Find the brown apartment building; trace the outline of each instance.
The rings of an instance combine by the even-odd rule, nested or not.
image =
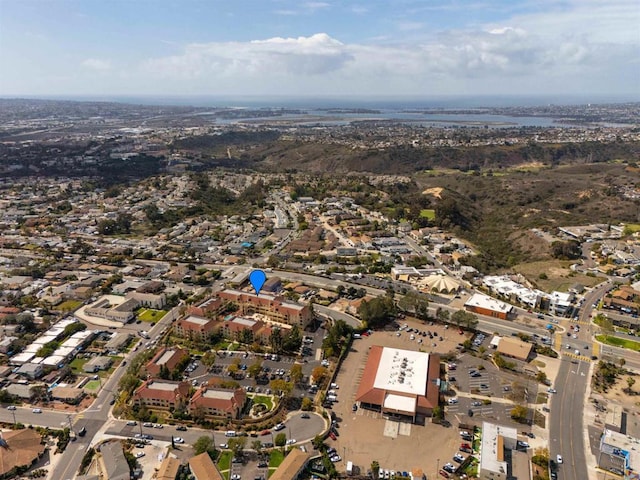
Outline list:
[[[273,321],[290,325],[298,325],[302,330],[312,322],[312,313],[311,308],[307,305],[301,305],[288,301],[283,297],[263,293],[256,295],[252,293],[236,290],[226,289],[217,295],[221,299],[233,302],[238,305],[240,314],[249,315],[256,313],[263,314]]]
[[[220,323],[216,320],[194,315],[189,315],[188,317],[178,320],[174,326],[176,334],[184,338],[188,338],[192,340],[206,341],[210,337],[220,328]]]
[[[195,392],[189,404],[189,411],[193,413],[194,411],[199,410],[203,412],[205,416],[220,417],[224,417],[234,419],[239,419],[247,397],[245,391],[241,388],[233,390],[214,388],[203,386]]]
[[[189,354],[188,350],[177,347],[162,347],[156,354],[145,366],[145,371],[152,377],[158,377],[163,366],[166,366],[169,372],[173,371],[185,358],[189,358]]]
[[[168,410],[177,408],[180,405],[186,405],[189,399],[190,387],[187,382],[181,382],[157,379],[149,379],[136,389],[133,396],[133,403],[138,406],[144,405],[151,409],[160,410]]]

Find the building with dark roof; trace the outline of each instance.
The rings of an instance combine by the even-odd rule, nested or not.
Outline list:
[[[394,415],[409,418],[414,422],[419,415],[430,416],[434,408],[438,405],[439,393],[440,356],[435,354],[390,348],[376,345],[370,348],[367,361],[356,396],[356,401],[360,403],[361,407],[375,410],[388,415]]]
[[[124,454],[122,444],[118,441],[112,441],[102,444],[100,447],[100,466],[102,471],[108,480],[130,480],[131,476],[130,467]]]

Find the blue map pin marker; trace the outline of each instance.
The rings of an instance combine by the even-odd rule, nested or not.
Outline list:
[[[253,270],[249,276],[249,280],[256,292],[256,295],[258,295],[266,280],[266,275],[264,271],[260,270]]]

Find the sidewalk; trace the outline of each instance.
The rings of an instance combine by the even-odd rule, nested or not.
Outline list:
[[[583,403],[583,433],[585,455],[587,470],[589,473],[589,480],[597,480],[602,477],[597,469],[597,464],[596,459],[591,452],[588,430],[589,425],[595,424],[599,416],[595,409],[594,404],[589,401],[592,392],[590,380],[587,386]],[[589,371],[587,377],[591,380],[595,363],[593,362],[589,364]]]

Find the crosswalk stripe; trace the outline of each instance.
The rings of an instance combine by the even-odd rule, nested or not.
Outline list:
[[[573,353],[567,352],[562,352],[563,356],[567,356],[568,357],[577,359],[582,361],[591,362],[591,359],[592,358],[581,355],[577,355]]]

